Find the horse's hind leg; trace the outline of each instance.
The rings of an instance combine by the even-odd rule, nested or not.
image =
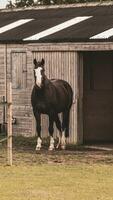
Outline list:
[[[65,149],[66,145],[66,140],[68,136],[69,138],[69,116],[70,110],[65,110],[67,111],[63,112],[63,116],[62,129],[62,133],[61,146],[62,149]]]
[[[41,136],[41,118],[40,114],[36,114],[38,115],[35,115],[36,121],[36,128],[38,136],[37,140],[36,151],[37,151],[41,149],[41,142],[42,144]]]
[[[53,116],[49,116],[49,128],[50,140],[50,144],[49,149],[50,151],[54,150],[54,141],[53,134],[54,130],[53,126],[54,122],[54,116],[52,115]]]
[[[56,126],[59,131],[58,139],[58,143],[56,147],[58,149],[61,143],[62,130],[61,123],[61,122],[59,118],[57,113],[55,120]]]

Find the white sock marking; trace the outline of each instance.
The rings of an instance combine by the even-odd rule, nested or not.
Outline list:
[[[65,149],[66,143],[65,132],[62,132],[61,144],[61,148],[64,149]]]
[[[54,138],[52,137],[50,137],[50,144],[49,149],[50,151],[54,149]]]
[[[88,19],[92,17],[93,16],[84,16],[80,17],[76,17],[72,19],[65,21],[65,22],[55,26],[51,28],[47,29],[46,30],[31,36],[23,39],[23,40],[27,41],[25,40],[38,40],[44,37],[60,31],[69,27],[76,24]]]
[[[36,150],[40,150],[41,148],[42,141],[40,137],[38,137],[37,142]]]

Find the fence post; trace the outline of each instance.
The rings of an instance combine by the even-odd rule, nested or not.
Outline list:
[[[7,163],[9,166],[12,166],[12,84],[11,81],[8,85],[7,90],[8,91],[7,98],[7,152],[8,156],[7,154],[8,158]]]

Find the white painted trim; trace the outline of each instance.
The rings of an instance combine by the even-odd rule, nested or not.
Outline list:
[[[14,22],[0,28],[0,34],[10,30],[17,27],[29,22],[30,21],[34,19],[20,19],[22,20],[18,20]]]
[[[80,17],[76,17],[72,19],[66,21],[60,24],[45,30],[41,32],[31,36],[23,39],[24,41],[31,40],[38,40],[44,37],[48,36],[52,34],[60,31],[76,24],[88,19],[92,17],[93,16],[84,16]]]
[[[109,29],[105,31],[91,37],[89,38],[92,39],[107,39],[112,36],[113,36],[113,28]]]

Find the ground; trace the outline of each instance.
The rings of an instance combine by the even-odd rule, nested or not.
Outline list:
[[[40,153],[35,153],[36,138],[24,138],[20,137],[16,138],[13,138],[13,167],[6,166],[6,143],[0,144],[0,200],[65,200],[98,200],[113,200],[113,145],[93,146],[76,146],[68,145],[67,149],[64,151],[59,150],[51,152],[48,152],[48,145],[46,145],[46,141],[44,141],[44,146]]]

